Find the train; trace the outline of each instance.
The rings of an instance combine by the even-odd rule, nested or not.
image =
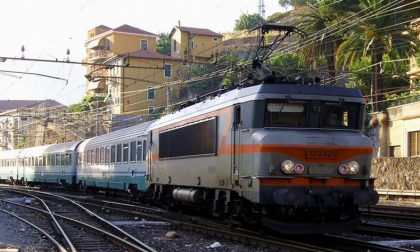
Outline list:
[[[124,192],[145,201],[172,208],[187,207],[205,211],[214,216],[233,219],[251,225],[260,224],[289,232],[331,232],[354,227],[358,220],[358,206],[376,204],[378,200],[370,170],[372,150],[370,139],[363,134],[365,100],[358,89],[317,85],[261,83],[257,85],[239,87],[225,92],[216,93],[198,102],[155,120],[81,141],[48,145],[0,152],[0,180],[25,184],[59,184],[82,190],[99,190]]]
[[[85,140],[0,152],[0,180],[25,184],[58,184],[79,190],[114,192],[125,193],[141,201],[171,209],[185,209],[253,227],[261,225],[285,233],[335,233],[351,230],[359,224],[359,206],[377,204],[379,197],[374,188],[374,179],[371,175],[372,144],[370,140],[364,133],[364,122],[366,102],[359,89],[324,85],[318,79],[302,78],[293,79],[270,70],[263,64],[286,36],[304,33],[295,27],[272,24],[261,25],[261,38],[248,76],[243,81],[215,91],[181,105],[171,112],[158,119]],[[273,30],[278,33],[270,46],[263,35]]]

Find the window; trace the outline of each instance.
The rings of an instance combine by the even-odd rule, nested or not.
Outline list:
[[[111,147],[107,146],[105,148],[105,164],[109,164],[110,158],[110,148]]]
[[[130,160],[131,162],[135,162],[136,160],[136,141],[132,141],[131,143],[130,141]]]
[[[195,41],[191,40],[191,49],[194,49],[194,42]]]
[[[338,103],[325,103],[322,108],[321,123],[321,127],[328,128],[356,129],[360,128],[359,127],[359,115],[360,105],[358,104],[342,103],[344,104]]]
[[[147,42],[149,41],[145,40],[142,40],[140,41],[141,45],[141,50],[143,51],[147,51],[148,49],[148,43]]]
[[[155,88],[153,87],[148,87],[147,98],[149,100],[155,100]]]
[[[139,140],[137,142],[137,162],[141,162],[142,160],[142,142],[143,141]]]
[[[159,158],[164,158],[181,157],[197,155],[216,155],[216,136],[217,124],[216,117],[205,121],[189,125],[179,128],[159,133]],[[176,148],[173,148],[173,142],[181,142],[184,143]]]
[[[56,154],[55,157],[55,163],[57,166],[60,165],[60,154]]]
[[[408,132],[408,153],[410,157],[413,156],[420,156],[420,131],[414,131],[412,132]]]
[[[154,107],[153,106],[149,106],[148,109],[148,114],[153,114],[154,110]]]
[[[65,165],[65,160],[66,162],[65,158],[65,154],[62,154],[60,155],[61,163],[60,163],[62,166]]]
[[[128,143],[124,143],[123,146],[123,162],[126,163],[128,162],[129,146]]]
[[[275,102],[268,102],[266,107],[265,122],[265,126],[270,127],[292,127],[305,126],[305,104],[299,103]]]
[[[116,147],[117,146],[113,145],[111,147],[111,163],[115,163],[116,159]]]
[[[96,148],[95,151],[95,164],[99,164],[99,148]]]
[[[122,159],[122,146],[123,145],[119,144],[117,146],[117,163],[121,163]]]
[[[105,149],[106,148],[102,147],[100,149],[100,164],[104,164],[105,154]]]
[[[171,69],[172,65],[170,64],[165,64],[164,67],[164,77],[170,78],[172,75],[172,67]]]
[[[212,40],[214,42],[218,42],[218,37],[213,37]]]
[[[173,52],[176,52],[177,50],[177,45],[176,40],[173,40]]]
[[[390,157],[401,157],[401,146],[399,145],[395,146],[391,146],[389,147],[390,149]]]
[[[90,150],[87,150],[86,154],[87,164],[90,164],[91,162],[90,154]]]
[[[147,154],[146,145],[146,140],[143,140],[143,160],[146,160],[146,152]]]

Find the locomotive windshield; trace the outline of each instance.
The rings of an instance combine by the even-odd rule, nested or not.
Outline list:
[[[264,123],[265,127],[292,127],[315,128],[346,129],[361,129],[363,105],[359,103],[329,102],[317,101],[268,101],[266,104],[265,118]]]

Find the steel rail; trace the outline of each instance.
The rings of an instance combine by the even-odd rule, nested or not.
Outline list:
[[[96,214],[91,211],[75,201],[62,196],[50,193],[38,191],[31,191],[33,192],[44,195],[61,199],[65,201],[67,201],[78,207],[84,211],[89,215],[101,221],[115,230],[116,230],[123,235],[129,238],[133,241],[140,245],[140,246],[145,248],[148,251],[153,252],[157,252],[156,250],[144,243],[115,225]],[[25,191],[27,190],[17,189],[17,191]]]
[[[61,252],[67,252],[67,249],[66,249],[57,241],[49,234],[44,230],[40,228],[34,224],[29,221],[6,210],[2,209],[0,209],[0,211],[2,211],[24,222],[37,230],[47,237],[58,249]],[[5,202],[7,202],[6,200]]]
[[[215,227],[210,227],[179,220],[173,219],[159,215],[154,215],[149,213],[145,213],[131,210],[122,209],[105,205],[101,205],[92,203],[80,202],[81,204],[88,205],[92,207],[101,208],[105,208],[111,210],[125,213],[146,216],[150,218],[158,219],[167,222],[171,222],[185,230],[198,231],[202,233],[220,236],[234,240],[239,240],[243,242],[252,242],[253,244],[257,243],[263,244],[268,247],[273,247],[277,248],[282,246],[293,250],[297,249],[300,251],[328,251],[333,252],[338,250],[322,248],[310,244],[297,242],[292,240],[286,239],[273,240],[264,238],[256,237],[257,233],[246,231],[241,230],[241,233],[225,230]],[[102,202],[106,204],[112,202]]]
[[[365,250],[365,248],[372,249],[375,251],[396,252],[415,252],[416,250],[401,248],[392,247],[374,243],[364,241],[360,240],[343,237],[342,236],[332,235],[326,234],[328,235],[323,235],[326,237],[331,239],[335,239],[338,243],[342,244],[346,243],[357,247],[361,247],[362,246]]]
[[[76,223],[76,224],[92,230],[113,239],[113,240],[117,241],[124,246],[125,246],[134,250],[134,251],[151,252],[134,244],[124,239],[106,231],[100,229],[91,225],[84,223],[80,221],[69,218],[69,217],[54,213],[53,214],[53,215],[61,219],[66,220],[70,222]],[[40,212],[44,214],[48,214],[48,211],[38,208],[11,201],[5,200],[0,199],[1,202],[3,202],[15,205],[29,209]],[[1,209],[0,209],[0,210],[5,211]]]
[[[363,225],[356,228],[356,231],[370,232],[375,233],[386,234],[391,236],[395,236],[407,238],[412,239],[420,239],[420,229],[416,227],[402,226],[401,225],[385,224],[374,222],[367,222],[369,223],[364,223]]]
[[[22,194],[27,195],[31,197],[35,198],[42,203],[44,207],[48,212],[51,219],[52,219],[53,223],[59,231],[60,233],[64,238],[69,247],[72,252],[77,252],[77,251],[73,244],[61,226],[56,219],[53,213],[48,206],[45,201],[38,197],[32,194],[23,192],[19,192]],[[8,191],[10,190],[5,190]]]

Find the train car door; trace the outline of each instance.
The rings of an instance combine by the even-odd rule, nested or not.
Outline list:
[[[231,147],[232,151],[231,158],[231,181],[232,185],[237,186],[239,186],[240,169],[241,163],[240,153],[241,153],[240,147],[241,145],[241,136],[240,132],[241,118],[241,107],[239,106],[235,106],[234,109],[233,115],[233,119],[231,135]]]
[[[153,154],[153,149],[152,142],[153,144],[152,137],[153,136],[152,131],[152,130],[148,132],[147,146],[146,148],[147,152],[146,160],[147,164],[147,175],[146,173],[147,178],[146,181],[148,182],[152,182],[152,172]],[[144,141],[143,144],[145,143]]]

